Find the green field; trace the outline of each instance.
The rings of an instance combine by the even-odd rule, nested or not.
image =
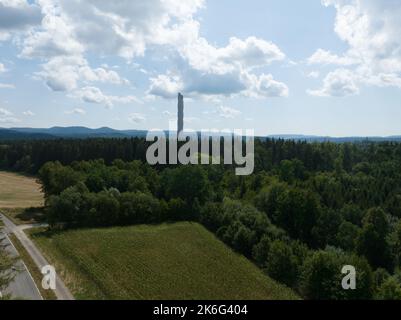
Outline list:
[[[25,176],[13,173],[0,171],[0,208],[20,208],[39,207],[43,205],[43,195],[40,190],[40,186],[35,179]]]
[[[77,299],[171,299],[175,300],[182,299],[298,299],[297,295],[291,290],[277,283],[266,276],[254,265],[245,258],[233,252],[199,224],[191,223],[178,223],[155,226],[139,226],[103,229],[75,230],[49,235],[37,229],[29,232],[31,236],[51,263],[55,265],[57,271]]]

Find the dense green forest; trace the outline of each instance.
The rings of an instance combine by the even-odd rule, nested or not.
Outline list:
[[[170,166],[150,167],[145,160],[147,144],[143,139],[127,139],[55,140],[5,143],[0,146],[0,168],[38,174],[46,199],[46,216],[51,226],[71,228],[119,225],[148,224],[172,221],[198,221],[212,231],[224,242],[253,261],[271,277],[298,291],[305,299],[401,299],[401,144],[372,142],[336,144],[264,139],[255,141],[255,174],[245,177],[236,176],[233,167],[223,165],[207,166]],[[341,286],[341,270],[344,265],[353,265],[357,271],[357,290],[344,290]]]

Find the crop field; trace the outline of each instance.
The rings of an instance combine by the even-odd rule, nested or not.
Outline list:
[[[32,178],[21,175],[18,174],[0,171],[0,208],[20,208],[39,207],[43,205],[43,195],[40,190],[40,185]]]
[[[199,224],[191,223],[178,223],[153,226],[138,226],[100,229],[76,230],[50,234],[38,229],[29,230],[29,234],[50,262],[55,265],[57,271],[77,299],[132,299],[136,300],[147,299],[246,299],[298,299],[297,295],[291,290],[277,283],[266,276],[258,268],[245,258],[235,253]]]

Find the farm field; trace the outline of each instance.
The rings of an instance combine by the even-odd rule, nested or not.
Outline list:
[[[29,234],[50,262],[55,265],[57,271],[77,299],[131,299],[135,300],[148,299],[246,299],[298,299],[297,295],[291,290],[277,283],[263,274],[258,268],[245,258],[235,253],[199,224],[193,223],[177,223],[154,226],[138,226],[101,229],[75,230],[53,234],[49,234],[39,229],[28,230]]]
[[[0,208],[22,208],[39,207],[43,205],[43,194],[41,193],[40,186],[34,179],[29,177],[13,173],[8,172],[0,171]]]

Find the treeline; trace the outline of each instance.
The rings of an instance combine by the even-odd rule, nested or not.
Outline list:
[[[134,160],[146,161],[146,150],[150,144],[142,138],[110,139],[101,138],[99,139],[71,139],[49,140],[19,141],[4,142],[0,143],[0,169],[13,170],[36,174],[43,165],[50,161],[58,161],[64,165],[68,165],[75,161],[84,161],[102,159],[109,165],[116,159],[120,159],[126,162],[130,162]],[[375,143],[371,142],[353,144],[349,143],[341,144],[329,143],[308,143],[304,141],[291,141],[279,139],[255,139],[255,160],[256,172],[269,171],[280,165],[283,160],[291,160],[296,159],[300,161],[305,169],[309,171],[332,171],[340,166],[347,172],[351,171],[356,164],[361,164],[360,170],[369,170],[363,166],[373,162],[382,162],[401,157],[401,145],[394,142]],[[299,177],[300,172],[298,170],[295,177]]]
[[[271,277],[295,289],[304,297],[310,299],[401,299],[401,221],[401,167],[400,146],[396,144],[358,144],[354,145],[314,144],[278,141],[261,141],[257,143],[256,156],[266,168],[259,166],[254,175],[239,178],[231,168],[223,166],[185,166],[154,168],[139,160],[131,161],[115,160],[109,163],[104,160],[74,161],[68,166],[55,161],[45,164],[38,172],[46,197],[46,215],[52,227],[90,227],[183,221],[199,221],[229,246],[251,259]],[[351,265],[357,268],[357,289],[345,291],[341,285],[343,265]]]

